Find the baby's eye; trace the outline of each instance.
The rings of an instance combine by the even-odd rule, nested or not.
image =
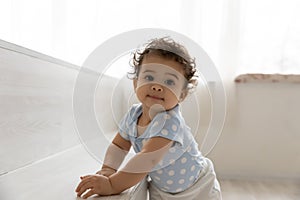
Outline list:
[[[146,75],[144,79],[148,81],[153,81],[154,79],[154,77],[150,75]]]
[[[171,86],[175,85],[175,82],[173,80],[169,79],[167,80],[165,80],[165,84]]]

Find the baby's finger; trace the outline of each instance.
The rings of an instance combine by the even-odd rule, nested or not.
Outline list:
[[[94,190],[92,189],[90,190],[81,198],[85,199],[95,194],[96,194]]]
[[[88,179],[83,179],[79,184],[76,189],[75,191],[77,192],[81,190],[81,188],[87,183],[91,181]]]
[[[92,175],[87,175],[83,176],[80,176],[81,181],[82,180],[91,176]]]
[[[86,183],[79,188],[77,192],[77,196],[80,197],[86,190],[91,189],[93,188],[93,184],[90,182],[88,182]]]

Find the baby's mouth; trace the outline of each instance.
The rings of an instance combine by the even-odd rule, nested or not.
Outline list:
[[[165,101],[163,100],[165,99],[154,95],[147,95],[147,97],[157,100]]]

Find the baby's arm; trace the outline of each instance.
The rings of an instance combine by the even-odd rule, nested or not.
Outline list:
[[[119,168],[124,159],[128,152],[131,146],[131,143],[128,141],[122,138],[119,133],[115,136],[115,137],[112,142],[107,149],[103,165],[102,164],[102,169],[95,174],[103,175],[108,177],[116,172]]]
[[[148,140],[141,151],[134,156],[125,166],[124,168],[108,177],[103,176],[99,175],[89,175],[83,178],[81,182],[78,186],[76,190],[78,196],[81,196],[87,189],[92,189],[86,193],[82,198],[87,198],[92,195],[96,194],[103,195],[107,195],[118,194],[127,189],[135,185],[141,181],[151,170],[163,157],[168,150],[172,145],[173,141],[165,138],[159,137],[155,137]],[[121,136],[117,136],[115,144],[121,144],[121,148],[127,149],[127,147],[129,151],[130,145],[126,146],[126,143],[118,143],[118,139],[124,140]]]
[[[153,137],[147,141],[142,150],[138,153],[131,159],[129,161],[125,166],[125,167],[116,173],[110,176],[109,178],[112,188],[113,193],[116,194],[120,193],[125,190],[135,185],[141,181],[158,163],[163,158],[165,154],[172,145],[173,141],[165,138],[159,137]]]

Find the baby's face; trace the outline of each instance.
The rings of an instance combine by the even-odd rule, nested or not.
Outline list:
[[[184,76],[184,71],[183,66],[179,63],[173,60],[166,59],[154,54],[149,54],[144,57],[139,73],[137,80],[136,79],[134,83],[137,97],[143,105],[149,108],[156,104],[162,106],[165,110],[169,110],[176,106],[183,96],[183,91],[186,84],[186,79]]]

